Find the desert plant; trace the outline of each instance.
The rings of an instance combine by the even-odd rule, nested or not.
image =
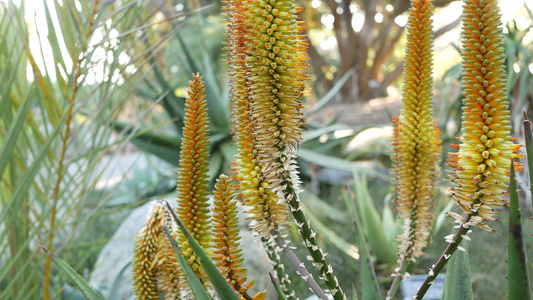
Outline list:
[[[143,13],[141,2],[131,1],[117,2],[96,1],[63,1],[1,2],[0,7],[0,76],[2,80],[2,92],[0,98],[0,209],[0,299],[20,299],[25,298],[48,299],[63,289],[64,280],[51,263],[53,257],[37,251],[39,243],[70,260],[76,254],[74,269],[81,271],[92,264],[99,247],[80,247],[81,242],[90,244],[103,237],[103,233],[87,237],[85,229],[93,225],[99,208],[109,199],[109,192],[100,193],[93,190],[106,168],[100,162],[102,158],[111,158],[128,139],[127,135],[117,134],[109,128],[117,121],[130,94],[130,90],[146,73],[135,71],[135,66],[150,65],[148,52],[144,51],[133,52],[131,48],[137,45],[133,34],[138,30],[142,32],[152,20]],[[152,50],[155,54],[166,39],[162,39]],[[37,266],[43,272],[33,272]]]
[[[300,99],[308,75],[304,73],[307,45],[302,34],[306,24],[298,18],[299,9],[290,1],[227,1],[228,29],[228,60],[231,77],[235,139],[239,151],[233,172],[234,186],[225,175],[217,182],[212,210],[214,230],[208,226],[207,193],[207,122],[201,75],[193,75],[187,100],[181,149],[181,166],[178,183],[178,208],[174,209],[167,203],[157,203],[139,235],[135,251],[134,268],[137,272],[134,284],[140,299],[151,298],[143,290],[146,286],[157,300],[161,291],[156,279],[161,272],[180,274],[179,292],[169,296],[176,298],[212,299],[213,289],[221,299],[264,299],[265,294],[248,295],[239,253],[233,193],[246,207],[250,215],[258,224],[254,228],[268,250],[278,278],[271,277],[281,300],[296,297],[278,255],[283,252],[302,279],[320,299],[327,299],[327,292],[335,299],[347,299],[328,262],[300,202],[299,174],[295,161],[302,138],[303,114]],[[528,278],[514,169],[521,170],[521,164],[512,160],[519,157],[519,146],[511,142],[501,27],[496,0],[464,0],[462,54],[463,58],[462,79],[464,99],[461,144],[458,152],[449,155],[448,163],[453,169],[450,176],[453,185],[447,194],[465,214],[447,213],[457,224],[455,233],[446,237],[447,247],[431,269],[414,299],[422,299],[440,271],[453,256],[446,283],[445,298],[472,299],[465,255],[457,255],[462,240],[470,240],[470,230],[477,227],[493,232],[488,223],[495,220],[499,208],[510,205],[508,291],[510,299],[530,299]],[[405,274],[406,264],[423,255],[433,224],[435,166],[440,144],[432,117],[431,96],[431,54],[432,32],[430,22],[433,6],[430,0],[412,0],[409,22],[408,46],[410,50],[406,58],[404,98],[394,141],[396,170],[397,210],[406,232],[398,238],[399,267],[386,298],[393,298],[399,282]],[[371,257],[371,251],[379,251],[378,247],[369,247],[364,233],[373,229],[370,239],[384,238],[369,201],[365,182],[355,170],[356,198],[358,205],[345,193],[347,210],[353,220],[359,248],[361,289],[353,293],[353,298],[380,299],[383,293]],[[321,281],[317,282],[291,249],[283,233],[289,222],[283,217],[292,213],[295,228]],[[175,260],[169,259],[169,248],[173,249]],[[165,222],[172,216],[176,223]],[[380,245],[392,246],[387,240]],[[533,139],[528,135],[528,148]],[[60,264],[66,271],[71,272],[64,264]],[[504,199],[509,193],[510,201]]]

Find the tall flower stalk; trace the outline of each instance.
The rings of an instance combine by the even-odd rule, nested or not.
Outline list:
[[[407,31],[407,39],[404,76],[404,85],[402,93],[402,105],[399,117],[396,121],[396,136],[394,146],[394,172],[396,176],[397,210],[399,214],[404,220],[404,233],[398,237],[400,244],[398,250],[400,260],[412,260],[423,255],[422,250],[427,246],[434,218],[434,198],[435,182],[437,175],[436,169],[440,151],[439,131],[436,127],[433,117],[433,60],[432,56],[433,32],[432,19],[434,8],[431,0],[412,0]]]
[[[207,104],[204,93],[205,89],[202,78],[199,74],[195,74],[189,84],[188,96],[186,100],[182,146],[180,156],[180,168],[177,183],[178,205],[177,214],[194,237],[205,250],[209,251],[211,244],[210,220],[208,198],[208,179],[209,127],[207,111]],[[207,282],[208,278],[203,271],[200,264],[185,237],[179,233],[178,241],[185,256],[192,268],[203,282]]]
[[[402,92],[402,105],[399,117],[393,119],[393,136],[391,140],[394,151],[393,157],[393,169],[396,179],[396,207],[398,214],[404,221],[402,234],[398,236],[398,259],[400,266],[392,285],[387,295],[387,299],[393,298],[408,263],[423,255],[429,241],[434,218],[434,208],[435,182],[437,178],[437,165],[441,150],[439,137],[440,132],[436,126],[433,117],[433,31],[432,17],[434,9],[433,2],[429,0],[411,0],[411,7],[409,11],[409,21],[407,27],[407,42],[405,54],[405,70],[403,75],[404,85]]]
[[[247,271],[242,264],[243,260],[239,242],[240,238],[239,234],[240,230],[238,226],[237,207],[230,178],[222,174],[215,185],[213,211],[213,257],[219,269],[233,289],[239,293],[240,297],[247,299],[252,299],[248,294],[249,289],[253,286],[253,280],[246,284],[247,277]]]
[[[396,205],[399,216],[404,220],[403,228],[404,232],[398,238],[399,243],[398,250],[400,267],[387,298],[392,298],[402,275],[409,261],[413,261],[424,254],[423,249],[427,247],[429,240],[434,218],[434,197],[435,183],[437,176],[437,164],[441,150],[438,129],[433,118],[433,59],[432,55],[433,33],[432,16],[435,9],[431,0],[411,0],[411,5],[407,30],[407,40],[405,60],[404,85],[402,92],[402,105],[399,117],[394,119],[394,127],[392,143],[394,150],[393,158],[396,181]]]
[[[247,108],[249,114],[244,121],[248,126],[242,131],[237,128],[236,135],[243,134],[247,140],[246,145],[251,145],[250,150],[240,151],[239,161],[241,170],[260,175],[253,183],[266,193],[264,204],[259,210],[264,217],[270,215],[263,208],[273,207],[266,203],[266,199],[288,204],[312,260],[335,299],[343,299],[344,296],[330,266],[325,261],[323,252],[317,245],[316,234],[311,228],[299,204],[299,178],[295,159],[297,150],[302,140],[302,129],[304,125],[303,106],[299,99],[305,88],[305,82],[309,77],[306,73],[308,56],[306,52],[308,44],[303,33],[306,27],[305,22],[299,20],[297,15],[302,9],[295,6],[293,0],[275,1],[257,0],[242,2],[238,1],[228,1],[228,14],[230,21],[228,41],[230,72],[234,72],[233,83],[237,83],[242,89],[236,89],[234,104],[239,109],[236,117],[243,115]],[[253,189],[250,195],[254,196],[258,195]],[[246,186],[241,182],[240,190]],[[276,229],[273,234],[278,234]],[[276,195],[277,199],[271,196]]]
[[[470,225],[476,225],[486,230],[493,231],[486,223],[494,220],[498,213],[496,209],[502,207],[506,202],[501,196],[506,195],[509,181],[509,174],[513,145],[511,141],[509,104],[507,98],[504,47],[498,2],[494,0],[483,0],[475,1],[469,0],[464,2],[462,37],[462,48],[463,66],[462,77],[463,99],[462,134],[458,152],[450,155],[448,162],[455,169],[451,176],[454,186],[451,191],[451,197],[467,215],[471,215]]]
[[[157,266],[154,264],[160,241],[162,238],[162,226],[165,225],[165,211],[162,204],[156,203],[153,207],[143,227],[136,238],[134,248],[134,253],[132,261],[133,273],[133,283],[136,299],[159,299],[159,295],[160,291],[157,284]]]
[[[249,42],[250,26],[248,20],[249,5],[245,5],[245,1],[237,0],[233,1],[226,1],[225,9],[228,13],[227,34],[228,43],[226,48],[229,53],[228,62],[230,81],[232,88],[232,108],[234,136],[238,151],[236,165],[235,178],[238,183],[235,188],[239,191],[237,198],[241,200],[250,216],[255,222],[253,228],[259,236],[267,236],[278,227],[287,224],[288,211],[285,204],[279,202],[278,196],[269,189],[270,184],[262,175],[263,164],[259,161],[258,150],[254,138],[250,133],[256,125],[256,121],[252,116],[252,100],[250,94],[250,82],[247,77],[250,68],[246,65],[246,59],[248,55],[246,46]]]
[[[462,83],[463,95],[462,134],[458,152],[450,154],[447,163],[453,170],[450,177],[453,186],[448,194],[464,212],[463,216],[448,212],[460,224],[455,235],[446,237],[449,244],[440,258],[432,267],[428,276],[414,299],[422,299],[433,281],[442,269],[451,255],[456,251],[472,226],[477,226],[483,229],[495,232],[486,223],[495,220],[498,209],[508,202],[501,197],[508,194],[511,158],[518,156],[519,145],[512,145],[510,133],[510,115],[506,87],[506,77],[504,61],[504,47],[498,0],[464,0],[463,10],[462,43]]]
[[[234,176],[236,195],[236,199],[242,202],[247,213],[253,222],[251,227],[260,238],[266,249],[282,288],[289,299],[294,299],[289,290],[290,281],[284,269],[272,238],[270,236],[288,223],[288,217],[289,213],[287,205],[279,199],[278,195],[270,189],[270,182],[261,174],[265,164],[260,162],[258,151],[254,138],[251,133],[257,122],[252,116],[252,102],[250,88],[251,83],[248,79],[249,67],[246,63],[246,58],[251,55],[246,48],[252,35],[249,10],[251,6],[242,0],[230,0],[225,2],[224,8],[227,13],[226,31],[227,42],[226,49],[228,54],[227,58],[229,79],[231,88],[232,98],[233,137],[237,147],[237,159],[232,170]]]

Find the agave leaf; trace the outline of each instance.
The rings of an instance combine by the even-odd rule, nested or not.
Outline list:
[[[140,148],[176,166],[179,164],[180,143],[181,137],[177,136],[177,137],[160,134],[153,131],[158,127],[165,125],[166,124],[162,124],[135,132],[135,130],[128,124],[120,122],[113,124],[115,130],[123,131],[127,134],[133,134],[131,141]]]
[[[528,168],[529,172],[528,171],[529,176],[530,184],[529,192],[532,200],[533,200],[533,135],[531,125],[531,123],[527,116],[527,115],[524,111],[523,113],[524,121],[523,121],[525,141],[526,147],[526,152]]]
[[[208,104],[209,117],[215,128],[225,129],[223,131],[229,130],[229,112],[227,102],[229,101],[222,100],[219,86],[212,70],[208,72],[198,63],[192,49],[189,46],[183,39],[179,33],[176,36],[182,48],[186,63],[188,64],[188,69],[189,73],[200,73],[204,78],[206,92],[205,93]],[[212,65],[208,59],[210,65],[212,68]],[[203,55],[207,55],[205,52]]]
[[[442,300],[453,300],[460,299],[469,300],[473,299],[472,287],[470,277],[470,272],[468,254],[468,244],[464,242],[462,244],[465,250],[466,251],[457,251],[453,254],[448,263],[448,268],[446,273],[443,296],[442,295]]]
[[[437,216],[435,221],[434,224],[431,235],[434,237],[435,236],[436,236],[442,227],[448,215],[447,215],[446,211],[451,211],[455,203],[453,201],[449,201],[446,205],[440,212]]]
[[[209,295],[204,287],[188,263],[186,259],[182,253],[178,245],[166,227],[163,228],[171,244],[174,251],[176,257],[184,273],[186,279],[193,294],[195,299],[204,300],[208,300],[213,299]]]
[[[352,300],[358,300],[357,293],[354,285],[352,285]]]
[[[205,252],[196,240],[190,233],[186,227],[168,203],[167,201],[166,203],[174,219],[185,236],[196,256],[199,260],[203,268],[210,280],[218,295],[221,299],[234,300],[240,300],[236,293],[228,283],[225,278],[220,272],[216,266],[209,258]]]
[[[385,263],[394,264],[397,260],[396,243],[390,240],[384,231],[380,217],[372,201],[365,178],[361,178],[358,174],[356,169],[354,167],[354,180],[356,195],[356,200],[360,212],[362,228],[364,228],[365,234],[369,241],[370,248],[379,260]]]
[[[510,183],[509,226],[508,255],[508,273],[507,277],[508,299],[513,300],[522,300],[531,299],[531,294],[529,285],[527,265],[527,261],[522,234],[522,228],[518,189],[513,165],[511,162]]]
[[[328,134],[332,132],[334,132],[338,130],[348,130],[352,129],[348,126],[339,124],[333,124],[333,125],[322,127],[317,129],[313,129],[305,131],[303,135],[303,144],[312,140],[318,138],[324,134]]]
[[[214,182],[214,181],[219,173],[220,175],[220,171],[223,166],[223,162],[224,162],[223,156],[221,152],[215,152],[210,155],[209,160],[209,169],[208,174],[209,182]]]
[[[237,152],[236,146],[234,144],[231,140],[227,140],[223,142],[222,142],[219,148],[225,161],[228,162],[234,161],[236,156]]]
[[[322,142],[318,139],[309,140],[302,144],[301,148],[309,149],[316,153],[323,155],[329,155],[332,157],[336,157],[339,152],[339,148],[343,148],[346,143],[348,138],[329,138],[329,134],[327,142]],[[344,161],[351,161],[348,159]]]
[[[312,150],[301,148],[298,153],[302,160],[303,160],[322,167],[330,168],[343,171],[352,172],[352,166],[358,165],[357,169],[362,175],[375,177],[386,181],[390,181],[390,175],[386,174],[364,166],[358,162],[354,162],[335,157],[330,156],[318,153]]]
[[[363,229],[363,225],[360,221],[360,217],[365,212],[359,211],[358,213],[356,206],[353,202],[357,201],[345,191],[342,192],[348,210],[354,221],[356,236],[358,243],[360,258],[360,272],[362,295],[362,300],[369,300],[384,299],[381,295],[381,290],[379,284],[370,255],[370,253]],[[355,292],[354,295],[357,297]]]
[[[86,282],[84,278],[80,275],[71,267],[64,261],[52,252],[48,251],[45,247],[41,246],[41,247],[54,262],[67,274],[68,274],[78,287],[87,299],[92,300],[103,300],[103,298]]]
[[[328,218],[336,222],[343,224],[351,224],[351,219],[347,213],[337,208],[330,204],[326,201],[320,198],[315,194],[309,191],[305,190],[300,193],[300,197],[302,201],[308,209],[314,212],[319,219]]]
[[[353,69],[348,71],[342,77],[338,79],[332,88],[312,107],[308,110],[305,113],[307,117],[311,116],[312,115],[318,111],[333,99],[348,80],[354,73]]]
[[[398,231],[397,221],[396,223],[395,220],[391,207],[388,203],[386,203],[383,209],[382,214],[382,227],[389,240],[391,243],[395,243],[396,238]]]
[[[310,210],[306,208],[306,206],[302,204],[302,206],[314,229],[331,243],[344,253],[349,256],[356,260],[360,257],[358,253],[358,250],[356,246],[351,244],[339,236],[320,221]]]
[[[173,121],[173,123],[179,135],[183,134],[182,133],[184,114],[185,116],[185,98],[175,96],[174,91],[170,88],[170,84],[166,81],[154,58],[152,58],[152,62],[154,74],[159,84],[164,91],[164,95],[161,101],[162,105],[169,116]]]
[[[109,294],[108,299],[119,299],[120,287],[121,282],[121,278],[124,273],[128,267],[132,264],[132,260],[129,260],[121,269],[115,278],[111,287]]]

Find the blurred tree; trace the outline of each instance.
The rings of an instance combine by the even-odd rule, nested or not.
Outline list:
[[[335,35],[337,54],[339,58],[335,64],[335,76],[327,74],[330,63],[320,49],[318,41],[312,38],[317,35],[309,34],[310,40],[309,54],[311,58],[311,64],[317,77],[318,88],[328,90],[336,80],[348,72],[354,72],[352,79],[352,84],[346,84],[341,95],[343,102],[362,101],[387,95],[387,87],[396,81],[403,72],[403,62],[398,58],[395,62],[393,57],[395,47],[402,37],[407,17],[402,15],[409,9],[409,0],[305,0],[304,5],[307,9],[304,18],[308,20],[310,30],[332,30]],[[439,36],[458,25],[460,21],[459,14],[455,20],[435,32],[435,37]],[[456,0],[435,0],[435,6],[441,8]]]

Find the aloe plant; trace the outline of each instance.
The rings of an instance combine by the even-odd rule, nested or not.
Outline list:
[[[418,292],[416,298],[420,299],[424,296],[430,284],[442,269],[451,255],[457,250],[462,240],[467,238],[471,227],[477,226],[488,231],[495,231],[486,224],[493,220],[498,213],[495,209],[503,206],[506,201],[502,198],[508,187],[511,158],[517,156],[518,146],[511,143],[508,104],[505,77],[502,34],[498,7],[496,1],[474,1],[464,0],[462,38],[462,53],[463,63],[462,82],[464,99],[461,143],[458,147],[460,152],[449,154],[448,165],[455,169],[449,178],[454,184],[450,192],[451,199],[465,212],[463,216],[453,213],[448,213],[460,224],[457,232],[446,240],[450,243],[437,263],[433,265],[427,278]]]
[[[225,116],[210,112],[207,107],[224,108],[219,85],[213,83],[216,76],[205,70],[209,83],[194,73],[184,104],[178,97],[168,95],[170,85],[166,85],[159,69],[153,71],[164,93],[156,93],[166,108],[182,118],[172,121],[179,135],[179,142],[166,139],[158,151],[179,143],[178,206],[174,209],[166,202],[156,202],[136,240],[133,263],[133,283],[138,299],[177,298],[213,299],[215,293],[222,299],[266,299],[265,291],[252,295],[240,251],[236,205],[239,201],[255,224],[251,227],[267,249],[275,271],[271,278],[280,299],[295,299],[297,295],[281,255],[292,264],[297,274],[319,299],[347,299],[322,248],[321,236],[359,262],[353,298],[382,299],[384,294],[372,256],[391,265],[398,262],[387,298],[393,298],[408,263],[421,256],[436,225],[433,209],[435,166],[440,144],[431,114],[431,1],[413,0],[409,27],[407,64],[405,74],[404,100],[393,145],[398,199],[396,205],[398,220],[394,221],[391,210],[385,209],[382,217],[378,214],[371,199],[365,171],[337,159],[326,160],[354,173],[355,199],[345,194],[347,213],[339,213],[333,205],[317,202],[322,209],[353,222],[358,247],[333,232],[300,200],[311,198],[301,193],[297,156],[322,157],[316,152],[299,148],[303,142],[304,113],[301,99],[307,78],[305,24],[298,16],[301,10],[291,1],[226,1],[228,18],[228,59],[232,102],[231,107],[237,153],[231,177],[222,175],[215,185],[213,206],[208,206],[209,178],[214,178],[223,163],[209,148],[209,138],[229,139]],[[459,151],[449,155],[452,187],[447,194],[465,214],[447,213],[458,225],[454,233],[446,237],[448,245],[419,290],[416,299],[422,299],[435,278],[450,260],[444,298],[472,298],[467,255],[461,241],[470,239],[470,229],[477,227],[491,231],[489,224],[496,219],[497,209],[507,205],[505,198],[510,181],[509,263],[508,290],[510,299],[531,299],[514,169],[520,170],[518,146],[512,143],[499,15],[495,0],[465,0],[463,19],[463,120]],[[15,88],[18,81],[1,69],[10,89],[0,97],[3,117],[0,129],[6,133],[0,150],[3,200],[0,221],[8,229],[2,236],[10,237],[9,245],[0,249],[22,264],[9,263],[0,270],[0,279],[12,276],[0,297],[22,299],[21,293],[38,280],[23,281],[35,260],[26,246],[38,234],[20,215],[10,216],[4,208],[21,210],[28,205],[29,195],[52,195],[51,203],[40,197],[44,214],[38,226],[54,225],[64,197],[78,194],[62,187],[85,181],[67,173],[70,132],[78,125],[75,121],[80,93],[85,91],[79,82],[83,71],[72,69],[73,87],[60,82],[63,110],[57,110],[53,90],[47,88],[46,77],[30,54],[24,52],[39,79],[23,94]],[[45,267],[43,287],[45,299],[49,296],[52,260],[69,275],[89,299],[101,297],[85,281],[54,254],[49,253],[41,262]],[[39,130],[31,131],[37,138],[29,140],[21,128],[35,128],[37,123],[31,109],[35,97],[51,123],[52,139],[41,138]],[[301,262],[285,235],[290,225],[299,233],[310,263]],[[86,33],[102,21],[95,12],[102,8],[96,1],[81,10],[87,14]],[[42,166],[54,166],[49,188],[38,183]],[[405,233],[396,241],[382,229],[393,227],[403,221]],[[7,64],[18,66],[19,58],[0,42]],[[186,65],[192,69],[202,69],[191,52]],[[309,137],[330,134],[329,128],[308,131]],[[54,240],[56,229],[52,226],[43,240],[47,244]],[[38,163],[23,161],[26,145]],[[176,37],[184,52],[190,52],[182,37]],[[93,158],[88,166],[93,166],[99,155],[92,153],[81,157]],[[86,57],[79,56],[73,61],[81,68]],[[147,54],[154,50],[146,38]],[[118,127],[107,123],[97,129]],[[90,50],[82,42],[78,49]],[[35,140],[42,148],[34,151]],[[88,34],[77,38],[87,42]],[[208,66],[210,59],[207,55],[203,63]],[[140,133],[139,138],[147,140],[147,135]],[[24,191],[31,186],[31,194]],[[30,290],[30,297],[38,294]]]

